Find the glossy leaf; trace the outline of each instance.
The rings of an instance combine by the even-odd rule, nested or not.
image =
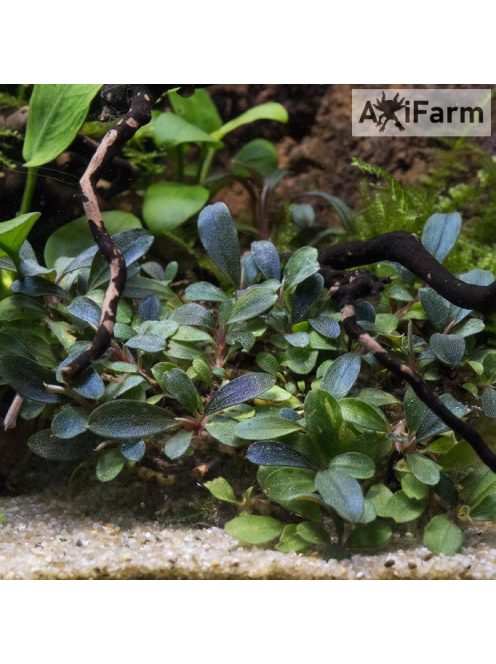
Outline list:
[[[421,240],[426,250],[436,258],[439,262],[443,262],[455,244],[461,231],[461,215],[457,212],[443,214],[439,213],[433,214],[427,221],[423,229]]]
[[[237,231],[228,208],[224,203],[220,202],[207,206],[201,212],[198,219],[198,229],[201,241],[206,251],[217,266],[232,282],[234,286],[239,287],[241,275],[240,249]]]
[[[163,409],[150,404],[132,400],[122,399],[104,403],[96,408],[90,415],[88,421],[88,428],[95,433],[103,437],[116,438],[140,438],[160,433],[176,426],[175,420],[171,419]]]
[[[300,283],[296,287],[291,304],[291,322],[295,324],[304,320],[313,304],[316,303],[320,296],[324,285],[324,279],[321,274],[317,273],[310,276]]]
[[[190,301],[201,301],[224,302],[229,300],[228,296],[218,287],[208,282],[196,282],[191,284],[185,289],[184,298]]]
[[[236,118],[228,122],[218,129],[211,133],[215,139],[221,139],[226,135],[244,125],[259,120],[271,120],[283,123],[288,122],[288,114],[284,107],[280,104],[275,102],[268,102],[253,107]]]
[[[86,431],[86,426],[88,417],[88,413],[81,408],[77,408],[72,406],[64,406],[54,417],[52,421],[52,431],[55,436],[61,439],[69,439],[79,435]]]
[[[253,258],[259,270],[266,279],[274,279],[279,280],[281,275],[281,268],[279,256],[276,248],[272,242],[266,241],[255,241],[251,243],[251,249]]]
[[[298,452],[293,449],[288,445],[274,441],[260,441],[250,445],[247,451],[246,458],[254,464],[268,466],[281,466],[305,468],[309,466],[308,460]]]
[[[99,454],[96,467],[96,475],[98,480],[102,482],[107,482],[112,480],[120,474],[125,464],[125,460],[118,449],[113,448],[105,450]]]
[[[146,133],[150,133],[157,148],[171,148],[186,143],[190,143],[211,144],[216,147],[221,147],[219,141],[203,130],[176,114],[175,113],[161,113],[155,116],[146,131]]]
[[[263,286],[254,286],[249,290],[242,294],[235,302],[232,308],[228,323],[230,324],[243,321],[248,320],[264,313],[274,305],[278,297],[276,293]]]
[[[256,416],[242,421],[237,424],[234,430],[238,437],[245,440],[268,440],[274,438],[279,438],[285,435],[301,430],[301,426],[296,423],[280,417],[278,413],[271,412],[256,415]]]
[[[343,418],[339,404],[335,398],[324,390],[318,389],[314,389],[307,394],[304,405],[305,421],[305,425],[310,434],[313,442],[314,456],[326,465],[332,457],[341,450],[340,430],[343,422]]]
[[[50,404],[60,403],[64,401],[64,397],[58,394],[52,394],[47,391],[43,384],[52,384],[56,381],[53,372],[42,366],[30,359],[23,357],[18,357],[12,354],[8,355],[0,356],[0,377],[17,392],[23,396],[34,401]]]
[[[374,476],[375,472],[375,465],[371,458],[364,454],[356,452],[348,452],[335,456],[331,461],[329,467],[341,470],[352,477],[359,479],[368,479]]]
[[[98,439],[90,433],[84,433],[78,436],[68,439],[60,439],[53,435],[50,429],[41,430],[30,436],[28,440],[28,446],[34,453],[43,458],[58,461],[73,461],[83,459],[87,457],[98,443]]]
[[[182,405],[188,412],[195,413],[201,409],[201,402],[198,393],[194,384],[187,374],[182,370],[178,368],[165,372],[162,377],[162,383],[168,393]]]
[[[133,462],[139,462],[143,457],[146,451],[146,443],[142,440],[128,440],[130,441],[123,442],[120,449],[121,455],[127,460]]]
[[[222,477],[218,477],[213,480],[205,482],[203,486],[216,498],[219,500],[233,504],[239,504],[233,489],[227,480]]]
[[[466,345],[464,337],[454,334],[445,334],[435,333],[430,338],[430,347],[438,359],[448,365],[455,366],[459,364],[463,358],[466,349]]]
[[[318,251],[313,247],[302,247],[291,255],[284,269],[284,274],[287,288],[290,289],[295,287],[309,277],[319,271],[320,267],[318,260]]]
[[[432,486],[436,485],[440,479],[440,470],[438,465],[430,459],[423,455],[418,453],[413,453],[406,456],[406,458],[408,467],[412,474],[422,483]]]
[[[389,430],[389,424],[383,413],[378,408],[359,399],[347,398],[339,401],[343,417],[345,420],[360,427],[374,431],[387,433]]]
[[[309,320],[311,327],[324,337],[333,338],[339,337],[340,333],[340,326],[337,320],[332,318],[326,314],[321,314],[316,318]]]
[[[254,398],[271,388],[276,382],[275,377],[266,373],[257,372],[240,376],[222,387],[216,392],[211,400],[206,407],[205,414],[210,415],[214,413]]]
[[[321,380],[320,387],[328,392],[338,399],[344,398],[349,392],[359,376],[361,365],[361,361],[360,356],[354,353],[347,353],[336,358],[325,372]]]
[[[20,250],[29,233],[36,222],[42,214],[38,212],[33,212],[20,215],[14,219],[0,222],[0,255],[7,254],[13,261],[17,261]]]

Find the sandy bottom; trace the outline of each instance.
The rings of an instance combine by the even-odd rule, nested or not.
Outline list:
[[[7,518],[0,526],[0,579],[489,579],[496,578],[496,530],[493,526],[468,532],[467,545],[460,554],[452,556],[434,556],[424,546],[393,550],[379,555],[357,555],[345,561],[328,560],[297,554],[285,554],[266,549],[243,547],[219,528],[192,528],[164,527],[159,502],[150,499],[148,495],[106,488],[91,488],[71,500],[46,492],[0,499],[0,513]]]

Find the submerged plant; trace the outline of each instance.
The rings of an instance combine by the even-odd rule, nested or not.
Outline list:
[[[419,287],[419,280],[432,282],[436,274],[415,276],[397,264],[383,261],[372,271],[347,271],[349,263],[382,261],[380,250],[360,241],[320,256],[314,247],[302,246],[284,261],[271,241],[254,241],[247,254],[241,255],[236,227],[225,204],[216,202],[199,213],[199,239],[223,276],[223,283],[175,281],[179,268],[175,261],[165,266],[145,258],[154,240],[148,231],[136,227],[113,235],[113,242],[123,255],[128,277],[116,314],[113,340],[108,349],[75,379],[67,382],[63,369],[90,346],[101,317],[101,307],[111,273],[94,246],[74,256],[60,256],[52,267],[41,266],[25,238],[34,218],[18,220],[24,233],[4,242],[2,264],[14,277],[10,295],[0,302],[0,377],[12,404],[4,424],[13,427],[18,417],[34,422],[36,429],[27,445],[42,458],[93,465],[99,481],[110,481],[122,473],[133,473],[164,486],[207,478],[205,488],[239,514],[226,523],[226,530],[246,544],[275,544],[280,551],[320,551],[323,555],[340,557],[385,546],[394,533],[419,533],[432,552],[453,553],[463,544],[462,522],[496,519],[496,475],[480,461],[463,426],[481,432],[489,440],[496,415],[496,352],[484,346],[484,319],[470,307],[453,305],[431,287]],[[423,251],[442,262],[454,245],[460,229],[459,214],[432,216],[422,234]],[[436,399],[429,404],[416,393],[416,382],[405,390],[404,377],[380,361],[382,351],[391,363],[409,369]],[[492,285],[493,275],[477,269],[459,277],[462,284]],[[240,479],[228,469],[214,470],[221,459],[246,461],[246,476]],[[462,426],[447,425],[439,402]]]

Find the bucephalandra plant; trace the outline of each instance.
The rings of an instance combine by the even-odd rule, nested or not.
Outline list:
[[[65,379],[63,369],[90,346],[101,319],[101,308],[110,277],[109,268],[93,246],[74,256],[60,256],[51,268],[40,265],[26,238],[38,215],[26,215],[1,226],[0,244],[5,254],[1,266],[15,275],[11,295],[0,301],[0,378],[11,403],[4,426],[14,427],[18,417],[32,421],[36,429],[27,442],[33,452],[48,459],[93,464],[98,480],[109,481],[126,471],[164,486],[201,481],[214,497],[231,505],[233,516],[226,524],[227,531],[246,544],[275,544],[280,551],[320,552],[325,556],[344,557],[355,551],[375,550],[387,545],[394,531],[418,535],[436,553],[455,553],[463,543],[463,522],[496,519],[496,475],[480,461],[464,426],[490,441],[496,415],[496,353],[486,342],[484,319],[466,301],[455,305],[423,282],[432,283],[440,272],[419,273],[426,253],[435,258],[439,267],[455,244],[461,226],[458,214],[435,215],[428,220],[416,251],[424,257],[404,268],[391,260],[406,262],[410,253],[395,256],[393,244],[351,243],[341,253],[337,244],[319,258],[315,247],[302,247],[284,260],[270,241],[253,241],[249,252],[241,253],[236,227],[225,204],[216,202],[199,213],[198,232],[206,252],[223,275],[222,285],[207,281],[176,283],[178,264],[161,265],[146,258],[154,238],[144,229],[130,229],[112,236],[126,263],[127,279],[116,312],[113,340],[107,350],[71,382]],[[476,268],[455,282],[489,288],[494,275]],[[220,459],[246,460],[247,475],[241,482]],[[462,424],[446,425],[439,403]],[[420,382],[435,401],[429,404],[416,391]],[[370,271],[352,269],[356,264],[378,262]],[[408,386],[405,366],[417,377]]]

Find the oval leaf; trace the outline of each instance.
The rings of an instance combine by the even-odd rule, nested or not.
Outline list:
[[[424,532],[424,543],[432,552],[436,554],[453,555],[459,551],[463,543],[463,533],[457,525],[450,521],[448,517],[444,515],[439,515],[432,518],[427,525]]]
[[[103,437],[116,438],[140,438],[163,432],[175,426],[177,422],[167,416],[167,412],[161,408],[147,403],[132,400],[120,399],[113,401],[107,402],[97,407],[90,415],[88,421],[88,428],[95,433]]]
[[[362,488],[356,479],[337,469],[331,469],[318,472],[315,479],[315,486],[325,503],[331,507],[344,519],[351,522],[356,522],[360,521],[364,508],[364,498]]]
[[[198,213],[208,200],[209,192],[204,186],[169,182],[154,183],[147,189],[143,205],[143,216],[146,226],[157,236],[170,232]]]
[[[440,480],[440,470],[437,464],[428,458],[418,453],[415,453],[407,455],[407,466],[415,478],[424,484],[431,486],[435,486]]]
[[[265,312],[274,305],[278,298],[277,294],[269,289],[262,286],[254,286],[248,291],[242,294],[235,302],[232,308],[230,316],[228,320],[228,324],[239,322],[253,318]]]
[[[452,334],[445,334],[435,333],[430,338],[430,347],[438,359],[444,363],[453,366],[455,366],[459,364],[463,358],[466,348],[466,343],[463,336]]]
[[[45,403],[59,403],[65,399],[59,394],[51,394],[45,389],[44,384],[53,384],[55,380],[53,372],[30,359],[13,355],[0,356],[0,377],[17,392],[23,396],[34,401]]]
[[[205,249],[213,261],[232,282],[238,288],[240,284],[241,274],[240,249],[237,231],[228,208],[224,203],[220,202],[207,206],[201,212],[198,219],[198,229],[201,241]]]
[[[457,241],[461,228],[461,215],[457,212],[451,213],[437,213],[432,215],[427,221],[423,230],[421,240],[426,250],[436,258],[439,262],[443,262]]]
[[[271,517],[247,514],[243,514],[233,519],[225,524],[225,531],[230,535],[246,544],[255,545],[267,544],[280,536],[284,528],[284,524],[277,520]]]
[[[247,451],[246,458],[253,463],[258,465],[273,466],[301,467],[304,468],[309,467],[309,462],[304,456],[287,445],[274,441],[260,441],[250,445]]]
[[[347,353],[335,359],[327,369],[321,379],[320,387],[328,392],[338,399],[342,399],[347,395],[359,376],[361,365],[361,360],[360,356],[354,353]]]
[[[276,248],[272,242],[268,241],[255,241],[251,243],[251,249],[254,260],[258,268],[266,279],[273,279],[280,280],[281,268],[279,256]]]
[[[276,381],[275,377],[266,373],[258,372],[240,376],[218,390],[210,401],[205,410],[205,415],[210,415],[216,412],[235,405],[249,400],[258,396],[272,387]]]

